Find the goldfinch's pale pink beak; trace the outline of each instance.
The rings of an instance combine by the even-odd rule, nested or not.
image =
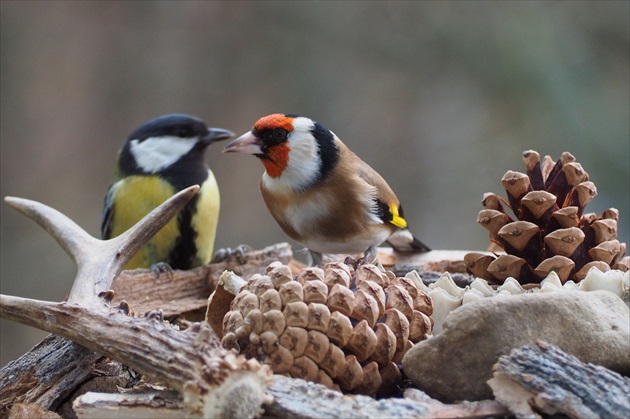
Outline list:
[[[251,131],[244,134],[236,139],[232,141],[224,147],[223,152],[232,152],[257,155],[263,153],[262,149],[261,151],[262,141],[257,137],[256,137]]]

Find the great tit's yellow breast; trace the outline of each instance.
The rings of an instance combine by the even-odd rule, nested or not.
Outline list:
[[[207,179],[201,186],[198,197],[196,210],[191,220],[191,226],[197,234],[195,240],[195,245],[197,249],[197,265],[201,265],[209,263],[213,253],[214,244],[219,216],[220,202],[220,195],[218,185],[213,173],[209,170]]]
[[[120,235],[136,223],[152,210],[169,198],[176,192],[171,184],[157,176],[130,176],[121,180],[112,202],[115,207],[112,223],[112,237]],[[177,220],[175,216],[130,260],[124,269],[148,268],[153,264],[166,260],[171,249],[175,244],[180,234]]]

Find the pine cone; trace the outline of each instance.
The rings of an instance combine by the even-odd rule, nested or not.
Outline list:
[[[255,275],[240,289],[223,321],[223,345],[271,365],[275,373],[308,380],[326,385],[330,388],[373,396],[382,389],[391,389],[402,378],[398,365],[406,351],[416,343],[431,336],[433,302],[411,279],[395,277],[391,272],[383,272],[373,265],[362,265],[355,271],[343,263],[329,263],[322,269],[317,267],[305,268],[294,279],[288,266],[275,262],[268,266],[265,275]]]
[[[522,154],[528,174],[510,171],[506,172],[501,181],[507,193],[508,202],[492,193],[485,193],[482,203],[486,209],[480,211],[477,221],[489,231],[490,241],[504,250],[507,254],[498,256],[479,253],[469,253],[464,258],[468,273],[495,283],[501,283],[510,276],[516,279],[522,284],[541,282],[553,270],[564,284],[569,279],[577,282],[583,279],[590,268],[595,267],[602,271],[613,269],[628,270],[630,258],[624,257],[627,245],[617,240],[618,209],[610,208],[600,215],[584,213],[585,206],[596,197],[598,191],[586,172],[570,153],[564,152],[555,164],[548,155],[540,163],[540,156],[536,151],[528,150]],[[506,211],[509,207],[517,219],[512,218]]]

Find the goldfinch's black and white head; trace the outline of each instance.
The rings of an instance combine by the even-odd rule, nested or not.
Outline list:
[[[272,114],[258,120],[251,131],[234,140],[224,148],[224,152],[236,152],[253,154],[261,160],[266,170],[263,181],[270,189],[292,189],[296,191],[305,190],[325,180],[337,163],[339,158],[339,150],[335,142],[334,134],[317,122],[309,118],[291,114]]]
[[[193,165],[202,163],[205,168],[204,153],[208,146],[214,142],[231,138],[233,133],[224,129],[208,128],[202,120],[192,116],[181,114],[171,114],[158,117],[144,124],[130,134],[121,151],[119,161],[119,168],[126,174],[151,174],[160,173],[180,163]]]
[[[387,183],[376,171],[358,157],[331,131],[312,119],[292,114],[272,114],[258,120],[251,130],[228,144],[223,151],[252,154],[259,158],[265,167],[261,182],[261,193],[269,210],[282,229],[292,238],[308,248],[315,264],[320,264],[322,253],[340,253],[353,254],[365,251],[366,257],[374,257],[376,246],[387,240],[399,250],[428,250],[408,230],[401,206],[396,196]]]

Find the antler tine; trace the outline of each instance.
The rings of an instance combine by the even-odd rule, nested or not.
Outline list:
[[[110,289],[113,281],[134,254],[194,197],[200,187],[195,185],[181,191],[157,207],[130,229],[118,237],[105,241],[94,238],[75,223],[57,210],[35,201],[13,197],[5,197],[5,203],[38,223],[56,240],[77,265],[78,271],[67,302],[96,306],[93,302],[98,301],[99,294]]]
[[[37,223],[43,228],[56,240],[75,263],[78,263],[81,254],[86,245],[91,241],[95,239],[86,232],[72,220],[60,212],[39,202],[22,198],[8,196],[3,199],[8,205]]]

